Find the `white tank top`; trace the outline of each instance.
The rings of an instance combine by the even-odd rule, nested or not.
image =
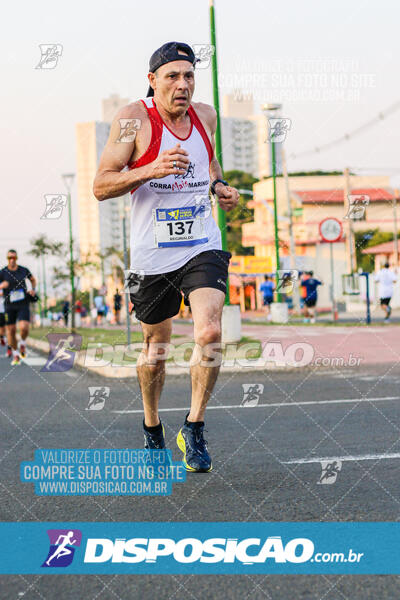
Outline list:
[[[188,113],[191,123],[189,135],[185,138],[180,138],[171,131],[163,121],[154,103],[153,97],[142,100],[148,112],[152,128],[152,137],[149,147],[139,159],[128,165],[129,169],[138,168],[155,160],[161,152],[174,147],[178,142],[188,153],[190,163],[187,172],[182,175],[170,175],[160,179],[153,179],[132,190],[130,242],[131,270],[145,275],[166,273],[179,268],[196,255],[207,250],[221,249],[221,234],[212,214],[209,193],[209,165],[214,154],[207,134],[193,107],[189,106]]]

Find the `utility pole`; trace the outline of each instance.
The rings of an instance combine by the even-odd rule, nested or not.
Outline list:
[[[281,146],[282,168],[285,182],[287,201],[288,220],[289,218],[288,228],[290,248],[290,266],[291,270],[297,270],[296,259],[296,253],[293,229],[293,215],[289,180],[286,159],[286,155],[283,142]],[[293,303],[295,308],[298,309],[300,305],[299,289],[297,283],[294,281],[293,292]]]
[[[279,276],[278,270],[280,269],[279,244],[278,217],[277,210],[277,204],[276,181],[276,150],[274,138],[274,134],[272,132],[271,135],[272,165],[273,187],[274,218],[274,227],[275,247],[276,269],[276,287],[279,291]],[[277,302],[280,303],[281,301],[281,293],[277,290]]]
[[[395,267],[398,268],[399,266],[399,258],[398,241],[398,237],[397,214],[397,198],[399,193],[399,189],[395,189],[394,192],[393,206],[394,236],[394,249],[395,263]]]
[[[347,254],[350,273],[356,272],[357,268],[356,263],[355,244],[353,226],[353,221],[351,217],[351,209],[349,196],[351,192],[350,181],[350,172],[348,167],[346,167],[343,172],[344,176],[344,204],[345,212],[347,209],[348,218],[346,219],[348,225],[347,229],[346,244]]]
[[[76,175],[72,173],[62,174],[62,176],[68,192],[68,208],[69,230],[69,242],[70,258],[69,262],[70,272],[71,298],[71,305],[70,309],[71,319],[71,332],[74,333],[75,329],[75,292],[74,269],[73,246],[72,221],[71,191],[72,184],[75,176]]]

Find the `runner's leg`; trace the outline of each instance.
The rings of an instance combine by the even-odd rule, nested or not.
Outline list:
[[[9,324],[11,325],[6,325],[7,336],[8,340],[8,344],[15,352],[17,349],[16,326],[15,324]]]
[[[223,292],[217,289],[204,287],[196,289],[189,294],[189,298],[194,324],[194,336],[195,346],[192,357],[191,373],[192,387],[192,399],[190,412],[187,418],[189,422],[196,422],[203,421],[206,407],[219,373],[221,352],[220,346],[221,338],[221,319],[225,296]],[[206,362],[216,362],[217,366],[206,366]],[[219,361],[215,356],[218,352]]]
[[[29,321],[21,320],[19,322],[19,331],[21,338],[21,340],[25,341],[28,335],[29,331]]]
[[[166,357],[165,350],[155,344],[167,344],[170,342],[172,327],[172,318],[169,318],[159,323],[152,325],[141,322],[144,341],[144,347],[137,361],[137,372],[142,395],[145,424],[149,427],[154,427],[159,424],[158,409],[158,405],[165,378],[165,363]],[[162,359],[157,361],[157,355],[161,355]]]

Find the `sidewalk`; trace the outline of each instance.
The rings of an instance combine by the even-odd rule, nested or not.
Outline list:
[[[319,357],[326,358],[342,358],[344,363],[348,363],[350,356],[358,360],[358,364],[396,363],[400,361],[400,331],[397,325],[385,324],[369,327],[361,322],[352,327],[306,325],[302,323],[298,325],[271,325],[242,323],[242,336],[253,338],[263,343],[272,342],[281,342],[284,351],[292,344],[304,342],[311,345],[314,350],[314,359]],[[174,322],[173,333],[191,338],[193,334],[193,324]],[[353,363],[348,366],[355,366]]]

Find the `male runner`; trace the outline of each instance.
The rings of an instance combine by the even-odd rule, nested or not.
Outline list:
[[[201,103],[193,103],[195,55],[189,45],[170,41],[151,56],[148,78],[150,85],[147,99],[132,103],[120,110],[111,127],[110,136],[102,156],[94,184],[94,195],[101,201],[131,192],[131,271],[140,274],[131,299],[143,332],[144,348],[138,360],[137,369],[144,407],[144,435],[146,448],[165,448],[164,430],[158,415],[158,404],[165,377],[165,352],[159,353],[160,345],[170,343],[173,316],[179,312],[182,291],[193,316],[195,346],[191,361],[192,398],[190,410],[176,440],[184,455],[184,463],[188,471],[206,472],[212,470],[212,463],[203,434],[205,409],[218,376],[220,360],[214,360],[220,358],[221,322],[230,253],[221,250],[221,235],[210,210],[209,185],[223,210],[230,210],[238,204],[239,193],[222,180],[222,170],[214,154],[214,136],[216,129],[216,113],[211,106]],[[121,131],[133,119],[136,125],[135,135],[124,137]],[[126,165],[130,170],[121,173]]]
[[[380,304],[385,313],[385,323],[388,323],[390,318],[391,312],[390,302],[393,295],[394,288],[394,284],[398,280],[394,272],[390,270],[390,266],[388,262],[386,262],[379,272],[375,276],[375,281],[379,283],[379,290]]]
[[[7,254],[8,265],[0,270],[0,287],[3,291],[5,302],[5,318],[8,343],[12,350],[13,358],[12,365],[20,365],[20,355],[23,359],[26,355],[26,339],[29,332],[30,318],[29,295],[35,296],[36,280],[28,269],[17,264],[17,252],[11,248]],[[17,345],[16,330],[16,322],[19,321],[19,327],[20,339]],[[32,289],[28,290],[26,284],[26,279],[29,279],[32,285]]]
[[[315,323],[316,306],[318,298],[318,294],[317,290],[318,286],[322,285],[322,282],[315,278],[314,277],[313,271],[308,271],[306,275],[302,282],[302,286],[306,289],[306,295],[304,301],[304,322],[308,322]]]

